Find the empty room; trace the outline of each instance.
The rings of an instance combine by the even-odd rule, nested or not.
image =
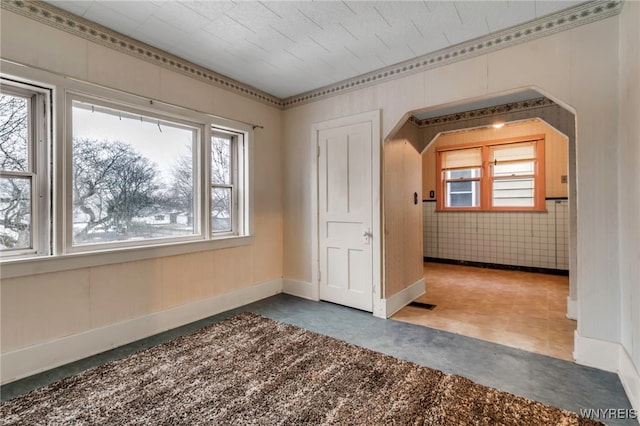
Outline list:
[[[638,424],[640,392],[640,2],[628,0],[562,1],[200,1],[1,1],[0,6],[0,412],[1,424]],[[434,303],[438,320],[406,319],[418,310],[411,302]],[[454,267],[474,269],[440,283],[433,278]],[[467,324],[450,314],[464,308]],[[497,286],[503,290],[493,302],[487,298]],[[509,273],[530,273],[525,283]]]

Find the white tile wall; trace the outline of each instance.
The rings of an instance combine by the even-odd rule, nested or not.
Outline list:
[[[424,256],[428,257],[498,264],[568,270],[568,237],[568,200],[546,200],[547,212],[436,212],[436,202],[423,202],[424,238]]]

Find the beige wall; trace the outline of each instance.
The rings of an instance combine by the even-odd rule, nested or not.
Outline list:
[[[184,304],[198,301],[282,277],[282,115],[281,111],[121,53],[3,10],[1,14],[1,54],[3,58],[75,78],[236,120],[260,124],[265,127],[256,131],[253,155],[254,209],[255,242],[250,245],[140,261],[4,279],[1,284],[2,354],[7,352],[166,310]]]
[[[384,297],[387,298],[423,278],[422,257],[422,198],[420,181],[421,171],[421,162],[420,155],[415,148],[419,136],[417,127],[408,122],[394,135],[385,142],[383,155],[384,197],[383,205],[384,217]],[[414,191],[417,195],[418,204],[414,204]]]
[[[438,147],[469,143],[488,141],[541,134],[545,134],[545,196],[549,198],[568,197],[568,183],[561,183],[561,176],[568,175],[568,139],[543,122],[538,120],[507,124],[499,129],[491,127],[458,131],[443,134],[433,141],[422,154],[422,176],[423,192],[425,199],[429,199],[429,191],[436,191],[436,179],[437,175],[435,151]]]
[[[382,135],[387,136],[408,111],[489,96],[520,88],[533,87],[577,113],[577,216],[578,238],[576,246],[577,265],[575,273],[579,292],[579,331],[582,336],[614,342],[619,342],[620,331],[618,269],[618,230],[617,208],[618,156],[607,141],[618,141],[618,89],[617,76],[618,17],[613,17],[467,60],[302,105],[285,111],[284,244],[284,277],[311,283],[311,203],[310,196],[311,144],[309,132],[312,123],[377,109],[382,110]]]
[[[621,16],[620,51],[620,139],[618,176],[619,180],[620,218],[619,228],[620,236],[620,277],[621,293],[621,332],[622,344],[635,364],[636,370],[640,372],[640,224],[638,218],[640,214],[640,77],[640,25],[640,2],[625,2]],[[637,383],[633,401],[635,408],[640,408],[640,383]]]

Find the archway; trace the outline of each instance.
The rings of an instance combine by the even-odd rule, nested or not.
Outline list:
[[[574,176],[576,168],[575,116],[571,111],[539,90],[530,89],[493,96],[489,98],[475,99],[408,112],[395,129],[385,140],[384,208],[385,220],[385,288],[388,289],[398,277],[388,272],[398,269],[397,240],[402,238],[394,238],[393,233],[398,231],[398,224],[408,220],[398,218],[397,194],[391,192],[389,179],[398,181],[398,173],[390,172],[394,164],[388,164],[388,151],[401,140],[405,146],[411,146],[416,153],[424,151],[438,135],[448,132],[470,129],[485,128],[497,122],[505,123],[538,120],[564,135],[568,141],[568,186],[569,241],[567,269],[570,273],[569,296],[567,300],[567,317],[577,319],[575,307],[577,299],[576,262],[576,188]],[[411,164],[415,154],[410,153],[403,155],[401,176],[406,181],[415,171],[404,169],[407,163]],[[427,188],[421,198],[428,201],[436,197]],[[411,232],[404,229],[404,236],[409,236]],[[405,248],[403,256],[410,255]]]

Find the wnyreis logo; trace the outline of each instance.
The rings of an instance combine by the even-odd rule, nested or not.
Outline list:
[[[580,415],[587,418],[594,419],[599,419],[603,420],[610,419],[638,419],[638,410],[634,409],[621,409],[610,408],[606,409],[580,409]]]

